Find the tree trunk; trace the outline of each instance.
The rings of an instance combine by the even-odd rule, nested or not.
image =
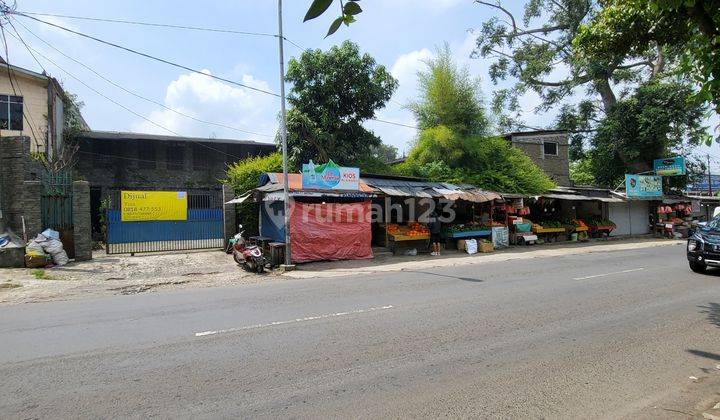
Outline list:
[[[617,101],[616,97],[610,85],[608,76],[604,78],[595,80],[594,84],[596,89],[599,93],[601,97],[603,104],[604,110],[607,114],[611,107],[615,105]]]

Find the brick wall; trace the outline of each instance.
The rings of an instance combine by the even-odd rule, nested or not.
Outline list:
[[[533,161],[537,165],[559,186],[571,186],[569,174],[569,135],[565,133],[539,134],[528,133],[510,135],[512,145],[524,151]],[[557,143],[557,156],[544,154],[544,142],[550,142]]]
[[[92,233],[89,183],[86,181],[73,181],[73,221],[74,235],[75,261],[92,260]]]

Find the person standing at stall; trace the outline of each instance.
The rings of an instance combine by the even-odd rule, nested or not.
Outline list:
[[[439,256],[440,254],[441,230],[442,226],[437,213],[433,212],[431,216],[428,224],[428,228],[430,232],[431,238],[432,249],[431,256]]]

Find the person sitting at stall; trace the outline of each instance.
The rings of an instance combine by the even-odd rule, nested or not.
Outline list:
[[[440,256],[441,228],[442,228],[439,216],[435,211],[431,216],[428,224],[428,228],[430,232],[431,238],[432,249],[431,256]]]

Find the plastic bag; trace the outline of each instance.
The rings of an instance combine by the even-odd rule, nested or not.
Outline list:
[[[52,254],[53,261],[56,265],[61,266],[66,265],[69,261],[69,259],[66,252],[62,248],[59,253]]]
[[[46,237],[46,238],[59,240],[60,239],[59,234],[59,232],[51,229],[45,229],[41,234]]]
[[[473,239],[469,239],[471,240],[466,240],[465,244],[466,248],[466,252],[469,254],[474,254],[478,252],[478,245],[477,240]]]

